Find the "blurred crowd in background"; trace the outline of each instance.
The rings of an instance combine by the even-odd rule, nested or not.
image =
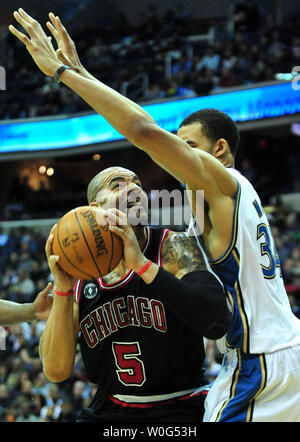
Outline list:
[[[91,28],[82,26],[72,29],[72,37],[76,43],[79,55],[84,66],[98,79],[135,100],[144,101],[174,97],[191,97],[234,86],[274,80],[276,74],[282,72],[291,72],[292,67],[300,64],[300,39],[299,14],[279,24],[275,15],[263,10],[259,2],[240,1],[231,8],[229,17],[206,19],[194,17],[181,3],[159,15],[155,6],[147,7],[132,24],[122,12],[111,16],[110,20],[104,20]],[[24,118],[58,114],[68,114],[91,110],[88,106],[69,89],[55,85],[50,77],[46,77],[37,69],[19,41],[6,30],[2,31],[2,43],[6,57],[5,64],[7,72],[7,91],[1,94],[0,119]],[[211,31],[212,38],[205,40],[190,39],[189,36],[210,35]],[[167,63],[171,58],[171,66]]]
[[[6,338],[5,350],[0,350],[0,421],[73,421],[79,409],[89,403],[95,392],[96,386],[88,382],[78,348],[75,366],[71,377],[62,383],[54,384],[48,381],[44,376],[38,350],[39,338],[45,326],[45,321],[37,321],[5,328]],[[0,231],[0,299],[4,299],[17,302],[32,302],[38,292],[46,286],[47,282],[52,280],[45,255],[44,250],[46,235],[31,228],[15,228],[8,232]],[[282,273],[292,308],[296,316],[300,318],[300,217],[294,212],[288,212],[278,207],[268,214],[269,219],[274,235],[277,251],[281,261]],[[205,367],[208,382],[212,382],[218,373],[221,362],[221,356],[218,352],[213,341],[207,341]]]

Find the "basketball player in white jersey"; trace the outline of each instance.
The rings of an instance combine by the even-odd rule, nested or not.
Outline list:
[[[79,95],[134,145],[148,153],[153,160],[192,190],[203,189],[207,208],[202,237],[213,267],[225,285],[233,313],[231,328],[220,344],[225,354],[223,366],[208,395],[204,421],[283,421],[300,421],[300,322],[292,313],[280,273],[279,263],[270,229],[259,198],[251,184],[233,168],[239,137],[235,124],[227,115],[214,109],[202,110],[185,119],[176,136],[160,128],[144,109],[92,77],[81,65],[72,41],[58,18],[50,14],[52,24],[48,26],[59,43],[59,52],[55,52],[49,39],[36,21],[20,9],[14,16],[27,32],[30,38],[12,26],[9,30],[24,44],[38,66],[45,74],[57,78]],[[193,209],[196,201],[191,201]]]

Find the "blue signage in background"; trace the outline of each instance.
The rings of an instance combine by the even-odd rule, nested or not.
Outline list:
[[[284,83],[220,93],[207,96],[151,104],[143,106],[156,122],[160,126],[169,131],[176,131],[184,118],[191,113],[202,108],[216,108],[229,114],[234,121],[241,122],[277,117],[294,114],[300,112],[300,94],[292,88],[292,83]],[[9,123],[3,122],[0,126],[0,154],[27,151],[35,151],[59,149],[120,140],[124,139],[104,118],[97,114],[91,114],[83,116],[35,121]]]

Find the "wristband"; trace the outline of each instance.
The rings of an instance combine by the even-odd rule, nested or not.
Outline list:
[[[149,259],[146,264],[136,273],[140,276],[146,272],[152,263],[151,259],[150,261]]]
[[[73,294],[73,289],[68,292],[63,292],[56,289],[54,289],[54,293],[59,296],[69,296]]]
[[[59,77],[60,79],[61,74],[66,70],[70,70],[71,68],[65,65],[63,65],[59,67],[56,72],[53,78],[55,82],[55,83],[59,84],[60,82]]]

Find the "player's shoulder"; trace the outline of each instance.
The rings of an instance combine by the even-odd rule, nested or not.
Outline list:
[[[195,236],[191,235],[185,231],[179,232],[173,231],[169,231],[168,235],[164,243],[162,251],[163,263],[167,265],[176,264],[180,269],[185,268],[191,269],[191,267],[200,269],[200,268],[204,267],[204,261],[203,256],[196,239]]]
[[[179,231],[181,232],[169,230],[166,237],[164,244],[165,245],[169,245],[182,246],[195,241],[195,238],[187,231]]]

